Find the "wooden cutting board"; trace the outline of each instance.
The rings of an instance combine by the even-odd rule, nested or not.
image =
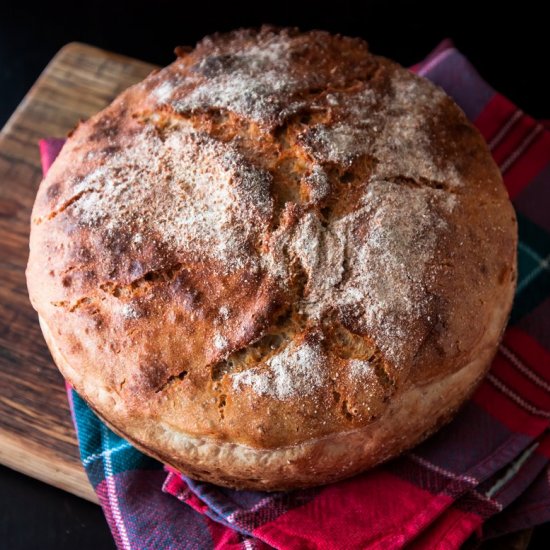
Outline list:
[[[70,43],[54,57],[0,133],[0,463],[92,501],[97,501],[79,460],[77,444],[66,399],[63,379],[55,367],[42,337],[36,315],[28,300],[24,273],[28,255],[29,220],[35,195],[42,176],[37,141],[46,137],[64,137],[80,119],[86,119],[101,109],[125,88],[143,79],[155,66],[79,43]]]

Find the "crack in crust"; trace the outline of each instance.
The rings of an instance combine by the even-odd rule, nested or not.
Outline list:
[[[85,189],[79,192],[64,202],[61,206],[54,210],[44,217],[40,217],[33,219],[33,223],[37,225],[41,224],[45,221],[49,221],[53,219],[60,214],[66,211],[69,207],[73,205],[85,195],[88,193],[95,192],[95,189],[91,188],[89,189]]]
[[[143,286],[151,286],[156,282],[166,283],[171,281],[184,270],[189,268],[182,263],[178,262],[169,265],[163,266],[157,269],[151,270],[136,278],[127,284],[122,284],[118,282],[105,282],[98,287],[103,291],[116,297],[127,296],[132,296],[133,292]]]
[[[187,375],[189,371],[184,370],[179,373],[175,375],[171,375],[164,383],[155,390],[155,393],[159,393],[166,389],[169,385],[176,381],[183,381]]]
[[[126,284],[111,281],[102,283],[97,287],[105,294],[121,299],[132,298],[137,290],[143,287],[152,287],[156,283],[167,283],[171,281],[187,267],[181,263],[174,263],[173,265],[165,266],[155,270],[150,270]],[[105,297],[99,296],[86,295],[78,298],[70,302],[64,300],[60,301],[52,301],[51,304],[55,307],[65,308],[70,313],[77,311],[81,307],[90,304],[95,300],[99,301],[103,301]],[[62,272],[66,274],[77,269],[77,266],[72,266]]]
[[[92,299],[88,296],[84,296],[77,299],[72,302],[64,301],[54,301],[50,304],[57,308],[64,308],[66,311],[71,313],[77,311],[81,307],[85,306],[91,303]]]
[[[423,177],[415,178],[403,175],[397,175],[388,177],[389,180],[396,183],[409,186],[413,188],[428,188],[443,191],[449,194],[457,194],[458,190],[447,183],[443,181],[435,180]]]

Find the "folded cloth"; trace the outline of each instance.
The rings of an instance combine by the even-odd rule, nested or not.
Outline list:
[[[501,171],[519,218],[519,274],[517,292],[510,323],[488,376],[452,423],[404,456],[351,479],[323,487],[277,494],[231,490],[192,480],[147,457],[108,429],[72,389],[68,390],[83,463],[100,501],[119,549],[216,548],[399,548],[408,543],[417,548],[458,548],[469,536],[490,537],[550,521],[550,215],[550,131],[493,90],[448,40],[412,70],[434,81],[450,94],[483,134]],[[60,140],[44,140],[40,147],[45,171],[61,148]]]

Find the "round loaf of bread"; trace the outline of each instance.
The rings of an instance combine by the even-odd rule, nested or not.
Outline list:
[[[488,369],[509,314],[515,285],[517,232],[514,211],[484,140],[453,101],[436,86],[386,59],[372,55],[364,41],[327,33],[267,28],[205,37],[194,50],[177,49],[177,60],[121,94],[109,107],[76,128],[39,188],[33,212],[28,277],[29,292],[52,354],[63,375],[107,424],[142,450],[194,478],[238,488],[278,490],[324,484],[355,474],[412,447],[450,419]]]

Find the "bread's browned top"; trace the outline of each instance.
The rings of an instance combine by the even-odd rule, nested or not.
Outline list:
[[[410,386],[452,373],[471,360],[470,351],[483,335],[491,310],[514,279],[515,218],[499,174],[482,139],[455,104],[441,90],[390,61],[370,54],[364,41],[323,33],[267,29],[242,31],[206,38],[191,52],[179,50],[177,61],[122,94],[112,105],[76,129],[40,187],[33,214],[28,280],[31,300],[50,330],[62,355],[85,378],[105,387],[125,414],[153,422],[160,418],[180,431],[270,449],[366,425],[382,413],[392,396]]]

